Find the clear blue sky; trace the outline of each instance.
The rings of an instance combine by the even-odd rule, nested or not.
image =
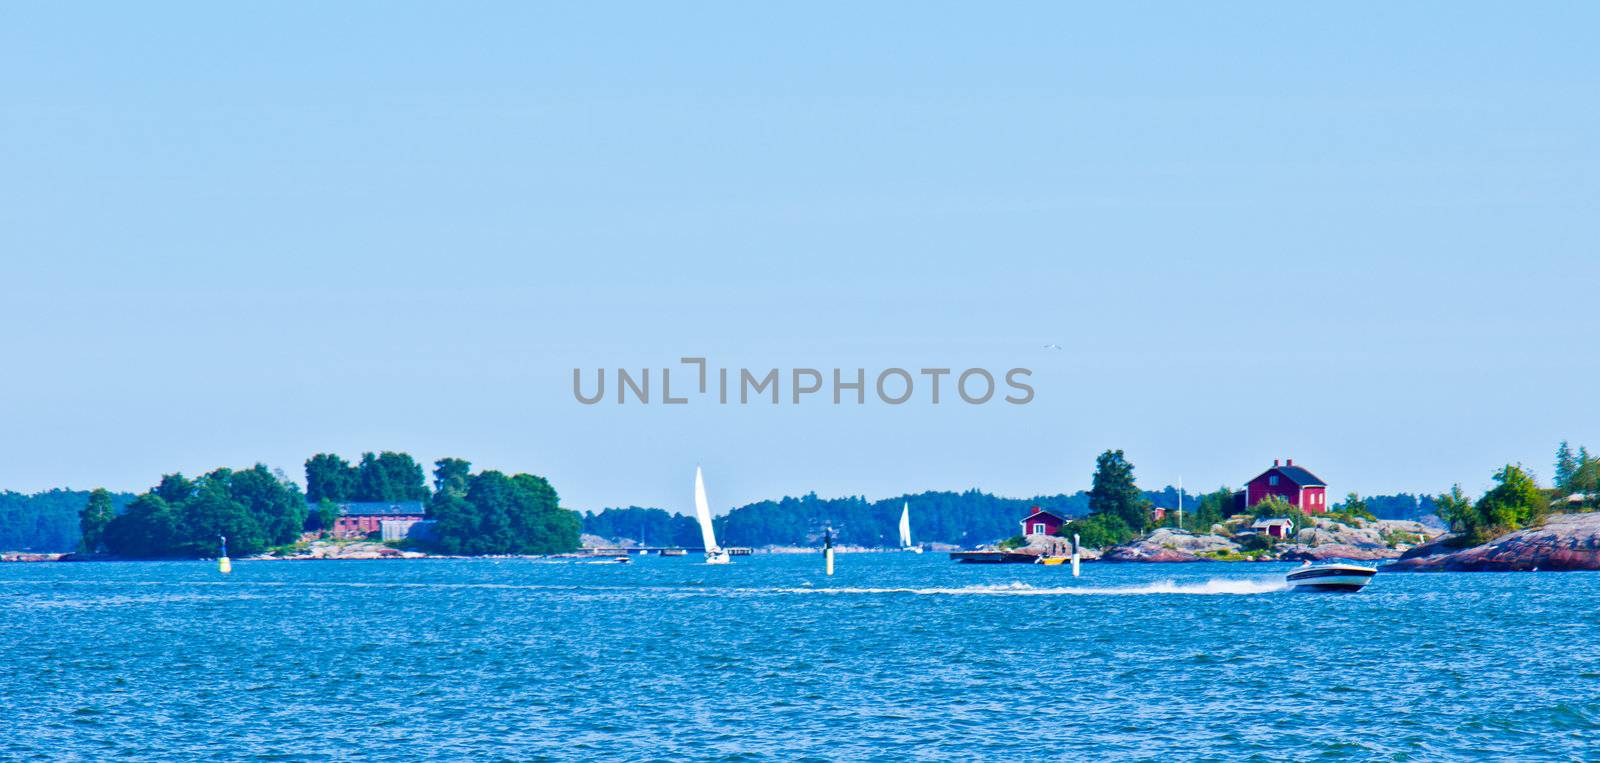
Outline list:
[[[1559,439],[1598,446],[1600,171],[1600,8],[1592,4],[937,4],[772,4],[44,3],[8,3],[0,19],[0,487],[28,491],[60,486],[144,489],[164,472],[266,463],[297,476],[310,453],[393,449],[548,475],[569,506],[689,505],[694,464],[703,464],[718,508],[784,493],[883,495],[974,486],[1014,496],[1085,488],[1098,450],[1124,447],[1144,484],[1238,485],[1276,457],[1296,457],[1342,492],[1481,490],[1497,464],[1522,460],[1546,478]],[[582,407],[569,394],[571,368],[667,365],[690,353],[727,366],[1031,366],[1039,396],[1030,406]]]

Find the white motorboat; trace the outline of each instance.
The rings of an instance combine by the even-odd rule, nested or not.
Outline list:
[[[1287,573],[1286,582],[1294,590],[1321,591],[1342,591],[1351,592],[1358,591],[1365,587],[1377,573],[1377,569],[1346,560],[1332,559],[1315,563],[1309,562]]]
[[[714,534],[713,525],[701,469],[697,465],[695,481],[695,500],[696,518],[699,524],[705,549],[705,564],[730,564],[730,554],[717,544]]]

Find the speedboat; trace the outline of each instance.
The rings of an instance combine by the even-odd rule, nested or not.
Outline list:
[[[1308,561],[1300,567],[1287,573],[1286,582],[1293,590],[1324,591],[1359,591],[1369,583],[1378,570],[1347,560],[1337,558],[1314,563]]]

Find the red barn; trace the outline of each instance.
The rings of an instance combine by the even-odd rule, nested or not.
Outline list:
[[[1270,496],[1278,496],[1305,513],[1309,514],[1326,512],[1326,483],[1304,468],[1295,466],[1291,458],[1282,465],[1275,459],[1272,467],[1247,483],[1245,489],[1234,493],[1234,509],[1243,512]]]
[[[1032,506],[1030,515],[1021,521],[1022,529],[1021,534],[1025,536],[1037,534],[1052,535],[1067,521],[1061,517],[1036,506]]]

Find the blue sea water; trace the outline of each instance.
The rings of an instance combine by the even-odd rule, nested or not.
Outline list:
[[[1074,759],[1139,760],[1600,760],[1600,574],[1382,574],[1361,594],[1307,594],[1279,590],[1284,564],[1088,565],[1076,580],[1066,567],[956,565],[939,554],[841,554],[836,576],[824,577],[818,555],[750,557],[716,568],[690,558],[648,558],[627,566],[521,559],[237,563],[227,578],[205,562],[0,565],[0,760],[325,760],[330,759],[615,760]]]

